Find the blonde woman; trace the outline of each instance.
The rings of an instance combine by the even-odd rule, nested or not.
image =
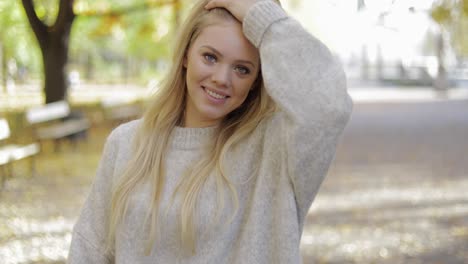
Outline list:
[[[172,68],[143,118],[123,125],[114,130],[108,138],[94,184],[78,221],[75,225],[68,263],[301,263],[300,242],[303,226],[307,213],[334,156],[337,142],[349,118],[352,104],[347,92],[343,70],[323,44],[308,33],[273,0],[201,0],[196,3],[181,30],[180,38],[176,44]]]

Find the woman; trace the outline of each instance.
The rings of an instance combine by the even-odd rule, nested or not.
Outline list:
[[[175,49],[174,64],[165,81],[142,120],[127,123],[114,130],[108,138],[93,187],[74,230],[69,259],[71,263],[302,263],[299,247],[305,217],[334,156],[337,142],[349,118],[352,104],[347,94],[344,73],[327,48],[285,13],[278,4],[270,0],[203,0],[196,3],[182,28],[179,40]]]

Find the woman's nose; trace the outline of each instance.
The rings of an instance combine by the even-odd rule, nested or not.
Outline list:
[[[230,83],[230,67],[226,65],[218,65],[215,69],[213,73],[211,78],[213,82],[220,86],[228,86]]]

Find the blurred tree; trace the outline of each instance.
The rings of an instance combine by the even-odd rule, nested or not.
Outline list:
[[[468,56],[468,43],[467,36],[466,32],[468,24],[468,0],[438,0],[433,6],[431,12],[431,16],[444,30],[448,32],[452,44],[458,54],[462,56]]]
[[[73,23],[76,17],[101,17],[100,26],[96,26],[94,33],[98,36],[104,36],[120,29],[114,26],[123,23],[125,15],[139,11],[149,10],[153,8],[168,5],[177,5],[178,0],[168,0],[164,1],[150,0],[142,1],[135,3],[135,1],[120,1],[116,4],[117,1],[93,1],[94,5],[94,9],[88,8],[91,1],[79,0],[75,2],[75,0],[44,0],[40,1],[26,0],[22,0],[22,4],[41,51],[44,70],[44,83],[45,101],[48,103],[65,99],[68,87],[66,68],[68,57],[70,35]],[[135,23],[141,26],[140,32],[146,32],[153,29],[150,23]],[[74,8],[81,10],[77,14]],[[127,3],[127,6],[122,6],[122,3]]]
[[[365,7],[365,1],[363,0],[357,0],[357,9],[358,11],[364,9]]]
[[[446,36],[448,38],[450,43],[454,49],[458,59],[468,56],[468,41],[466,32],[468,27],[468,0],[440,0],[435,2],[431,10],[431,18],[440,25],[441,33],[437,43],[439,67],[438,76],[434,84],[435,88],[444,89],[448,86],[444,61],[444,52],[446,48],[444,44]]]
[[[3,43],[1,41],[0,44],[0,67],[1,81],[1,85],[2,89],[6,89],[7,83],[7,77],[6,64],[5,51],[5,47]]]
[[[46,5],[40,5],[36,11],[33,0],[22,0],[23,6],[29,22],[38,42],[41,51],[44,70],[44,87],[46,103],[53,102],[66,99],[66,92],[68,87],[67,78],[65,71],[65,67],[68,59],[68,44],[70,32],[75,15],[73,8],[74,0],[60,0],[58,10],[54,8],[51,10],[57,12],[55,22],[51,24],[52,16],[48,11],[42,9]],[[39,18],[38,14],[42,14],[43,20]],[[52,1],[44,1],[49,5]]]
[[[7,80],[15,79],[21,81],[18,74],[8,69],[7,64],[16,64],[19,69],[27,69],[28,74],[32,68],[35,71],[39,69],[40,65],[37,61],[39,53],[39,49],[34,45],[28,45],[34,41],[34,37],[28,30],[28,25],[23,16],[20,3],[19,1],[0,1],[0,69],[1,81],[0,86],[5,88],[7,84]]]

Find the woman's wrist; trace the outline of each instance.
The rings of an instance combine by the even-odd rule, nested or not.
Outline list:
[[[243,22],[243,30],[245,35],[251,42],[254,46],[259,47],[265,33],[272,24],[276,22],[284,19],[288,17],[287,13],[284,11],[280,5],[271,0],[261,0],[252,5],[245,15]]]

